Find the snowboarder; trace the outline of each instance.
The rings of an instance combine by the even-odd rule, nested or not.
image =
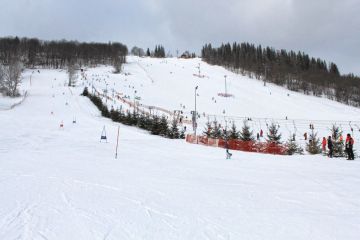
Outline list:
[[[331,137],[332,136],[328,136],[328,140],[327,141],[329,152],[328,151],[328,155],[331,159],[333,156],[333,143]]]
[[[348,157],[347,160],[354,160],[354,159],[353,147],[354,141],[350,134],[348,132],[345,144],[347,155],[348,153]]]
[[[327,142],[325,137],[323,137],[322,144],[322,150],[324,154],[326,152],[326,148]]]
[[[231,159],[232,153],[229,152],[229,147],[227,139],[225,142],[226,154],[226,159]]]

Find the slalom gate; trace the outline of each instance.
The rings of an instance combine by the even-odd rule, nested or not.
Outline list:
[[[227,142],[228,148],[232,150],[236,150],[248,152],[254,152],[270,154],[281,155],[285,155],[287,150],[285,146],[280,144],[266,142],[244,141],[238,140],[228,140]],[[208,146],[226,148],[226,141],[223,139],[216,139],[199,136],[196,137],[189,133],[186,137],[186,142],[194,144],[198,144]]]

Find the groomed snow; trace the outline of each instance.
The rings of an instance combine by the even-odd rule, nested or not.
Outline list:
[[[0,144],[0,239],[60,239],[155,239],[305,239],[360,239],[360,165],[358,161],[347,161],[343,159],[328,159],[322,156],[280,156],[234,152],[232,160],[225,160],[225,150],[188,144],[181,140],[169,140],[154,136],[132,127],[120,126],[119,157],[114,159],[117,129],[119,125],[101,117],[97,110],[88,99],[80,96],[83,87],[71,88],[64,86],[66,75],[65,71],[41,70],[40,74],[34,73],[27,100],[12,110],[0,111],[1,138]],[[323,117],[336,116],[338,109],[345,109],[349,114],[357,110],[334,103],[335,108]],[[99,143],[102,126],[106,127],[108,143]],[[309,98],[308,102],[315,106],[326,100]],[[171,102],[159,99],[165,106],[171,108]],[[164,93],[156,89],[151,92],[157,96]],[[180,99],[182,103],[189,105],[191,100]],[[64,122],[64,129],[59,128],[60,122]],[[31,72],[25,72],[24,77],[28,77]],[[193,94],[192,90],[188,92],[189,98]],[[71,123],[75,117],[78,123]],[[156,100],[151,100],[152,104],[157,104]],[[161,77],[152,76],[156,80]]]

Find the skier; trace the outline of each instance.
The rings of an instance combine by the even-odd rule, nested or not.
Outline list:
[[[260,133],[260,137],[263,137],[263,130],[261,128]]]
[[[324,154],[326,152],[326,148],[327,142],[325,137],[323,137],[322,144],[322,150]]]
[[[305,131],[304,136],[305,142],[307,139],[307,133]]]
[[[328,136],[328,141],[327,142],[329,151],[328,155],[331,159],[333,156],[333,145],[332,141],[331,136]]]
[[[257,140],[259,141],[260,140],[260,136],[258,132],[257,134]]]
[[[347,136],[346,141],[345,147],[346,145],[346,151],[348,155],[347,161],[348,160],[354,160],[353,146],[354,142],[354,141],[350,134],[348,132]]]

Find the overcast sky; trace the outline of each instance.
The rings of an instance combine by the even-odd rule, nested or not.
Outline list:
[[[173,0],[0,0],[0,36],[15,36],[37,37],[43,39],[63,39],[85,41],[118,41],[126,44],[130,50],[133,45],[145,48],[149,47],[153,49],[156,44],[161,44],[175,55],[176,49],[180,51],[189,50],[199,53],[204,43],[212,43],[215,47],[224,42],[242,41],[299,51],[303,51],[313,56],[337,63],[342,73],[353,72],[360,76],[360,0],[181,0],[177,1]]]

